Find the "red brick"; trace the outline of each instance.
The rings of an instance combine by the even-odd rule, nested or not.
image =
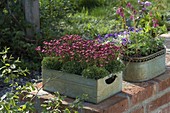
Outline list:
[[[154,81],[158,82],[159,91],[165,90],[166,88],[170,87],[170,75],[169,77],[170,73],[170,68],[167,68],[166,72],[163,74],[155,78]]]
[[[167,93],[156,99],[150,102],[147,106],[149,112],[154,110],[163,105],[168,103],[169,101],[170,103],[170,95],[169,97],[170,93],[169,91],[168,93]]]
[[[127,110],[128,108],[128,101],[129,100],[125,99],[123,100],[122,100],[109,107],[105,109],[104,109],[103,113],[121,113]]]
[[[127,98],[119,96],[120,95],[117,95],[113,96],[98,104],[85,103],[84,105],[84,109],[89,109],[89,111],[92,111],[90,112],[88,113],[92,113],[91,112],[96,111],[98,113],[121,113],[127,110],[128,108],[128,102]]]
[[[144,109],[145,108],[141,107],[139,108],[138,108],[131,112],[132,113],[144,113]]]
[[[154,83],[150,81],[151,82],[147,81],[149,82],[135,83],[133,83],[129,84],[124,87],[123,92],[124,92],[129,95],[131,103],[131,107],[132,106],[141,102],[156,94],[156,90],[155,87],[156,87]]]

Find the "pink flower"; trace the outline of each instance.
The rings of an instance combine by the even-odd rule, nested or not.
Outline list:
[[[122,17],[124,17],[124,12],[122,7],[121,7],[117,9],[116,13]]]
[[[34,50],[39,51],[41,51],[41,47],[39,46]]]
[[[134,20],[134,16],[131,15],[130,18],[132,20]]]
[[[75,60],[83,62],[83,61],[94,64],[98,66],[103,66],[109,62],[111,60],[115,60],[116,58],[114,57],[115,52],[119,52],[117,47],[112,44],[108,43],[106,44],[102,44],[96,43],[96,40],[85,40],[80,37],[81,36],[75,35],[67,35],[62,37],[58,40],[52,40],[49,42],[44,41],[44,47],[41,48],[43,48],[42,51],[40,46],[39,46],[35,49],[40,50],[41,50],[41,52],[47,55],[55,55],[60,57],[61,59],[62,60],[66,62],[66,61],[70,61]]]
[[[134,10],[134,9],[130,2],[128,2],[127,5],[128,8],[132,10]]]
[[[152,19],[153,25],[153,27],[158,27],[159,26],[158,21],[157,19]]]

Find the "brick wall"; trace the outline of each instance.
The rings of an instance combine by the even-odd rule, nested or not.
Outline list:
[[[166,58],[166,62],[167,66],[166,68],[166,72],[159,76],[151,80],[145,82],[137,83],[123,82],[123,87],[122,92],[119,93],[109,98],[98,104],[93,104],[85,102],[83,110],[79,111],[81,113],[170,113],[170,54],[167,53]],[[46,92],[45,94],[44,91],[41,97],[41,98],[46,99],[50,98],[54,95],[52,95]],[[72,99],[68,98],[62,103],[67,104],[73,101]],[[41,87],[42,84],[40,83],[36,85],[39,87]]]

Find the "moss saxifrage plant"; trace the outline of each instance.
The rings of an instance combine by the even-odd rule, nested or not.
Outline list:
[[[55,58],[59,59],[58,60],[57,62],[53,62],[54,63],[58,63],[59,65],[58,66],[62,68],[58,69],[66,72],[73,73],[81,75],[84,69],[94,68],[92,67],[94,66],[98,67],[90,70],[92,70],[96,69],[96,71],[99,70],[101,71],[102,70],[98,68],[103,68],[103,70],[105,70],[105,73],[109,73],[108,72],[112,73],[116,73],[117,71],[117,69],[115,69],[111,68],[111,67],[115,67],[113,62],[115,62],[115,64],[118,64],[119,70],[123,69],[123,65],[122,64],[119,60],[118,58],[120,52],[121,54],[122,48],[121,46],[117,46],[113,43],[109,43],[103,44],[100,43],[96,40],[86,40],[77,35],[66,35],[57,40],[55,40],[55,39],[48,42],[45,41],[43,47],[37,47],[36,50],[46,56],[42,62],[43,66],[43,68],[48,68],[52,67],[47,65],[49,64],[50,66],[51,64],[49,59],[49,63],[46,59],[46,57]],[[95,79],[96,78],[95,76],[90,77],[83,74],[86,78],[91,78]],[[109,64],[110,68],[107,68],[109,70],[106,70],[106,68]],[[97,77],[98,78],[103,78],[103,75],[99,76],[101,77]],[[91,72],[89,69],[89,73],[93,73],[95,72]],[[58,61],[60,62],[59,64],[58,62]],[[76,67],[80,66],[79,67],[79,68]],[[111,64],[109,63],[112,62]]]

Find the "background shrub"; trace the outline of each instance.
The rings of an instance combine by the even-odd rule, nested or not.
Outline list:
[[[106,4],[106,0],[79,0],[77,1],[78,3],[79,8],[80,7],[84,7],[89,9],[92,8],[96,7],[97,6],[105,5]]]

